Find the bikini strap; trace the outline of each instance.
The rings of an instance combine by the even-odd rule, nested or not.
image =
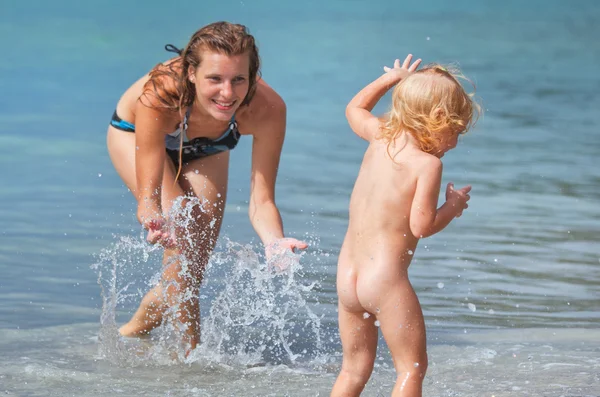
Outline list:
[[[191,112],[191,105],[186,111],[183,122],[182,121],[181,133],[183,134],[183,138],[187,143],[188,139],[187,132],[188,126],[188,122]]]
[[[235,114],[233,114],[230,120],[229,125],[229,129],[237,128],[237,123],[235,119]]]

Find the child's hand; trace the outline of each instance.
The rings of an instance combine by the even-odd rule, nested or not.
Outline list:
[[[418,59],[411,65],[412,58],[412,54],[409,54],[405,59],[402,65],[400,65],[400,60],[396,59],[394,63],[394,67],[390,68],[384,65],[384,71],[387,73],[393,74],[397,77],[398,81],[405,78],[417,69],[420,64],[422,60]]]
[[[292,238],[282,238],[273,242],[265,247],[265,251],[267,262],[270,267],[276,268],[279,270],[283,270],[289,267],[291,263],[298,259],[294,252],[298,249],[306,249],[309,245],[302,241]]]
[[[446,195],[446,200],[456,211],[456,217],[460,217],[465,209],[469,207],[467,203],[470,199],[469,193],[471,190],[471,185],[468,185],[460,189],[455,190],[452,182],[447,184]]]

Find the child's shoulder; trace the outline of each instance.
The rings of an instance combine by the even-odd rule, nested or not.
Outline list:
[[[412,154],[410,163],[420,172],[424,172],[428,173],[433,172],[437,172],[442,170],[443,166],[441,159],[434,155],[424,152],[420,150],[415,150]]]
[[[419,172],[420,176],[433,176],[437,174],[441,174],[443,168],[443,164],[440,158],[431,154],[426,153],[421,151],[419,162]]]

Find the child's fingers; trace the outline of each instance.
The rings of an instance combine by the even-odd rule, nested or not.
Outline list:
[[[385,72],[389,72],[391,69],[389,67],[385,66],[383,68]]]
[[[460,189],[461,192],[465,193],[465,194],[470,192],[472,188],[471,184],[466,186]]]
[[[402,65],[402,68],[408,69],[410,65],[410,63],[412,59],[412,54],[408,54],[404,61]],[[399,60],[396,60],[397,64],[398,62],[398,68],[399,66]]]
[[[422,60],[420,59],[418,59],[408,68],[409,72],[414,72],[418,67],[421,64]]]

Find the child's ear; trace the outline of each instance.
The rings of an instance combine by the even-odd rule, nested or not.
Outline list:
[[[446,115],[446,111],[442,108],[440,107],[438,107],[434,109],[432,113],[433,118],[435,121],[439,121],[443,119]]]

